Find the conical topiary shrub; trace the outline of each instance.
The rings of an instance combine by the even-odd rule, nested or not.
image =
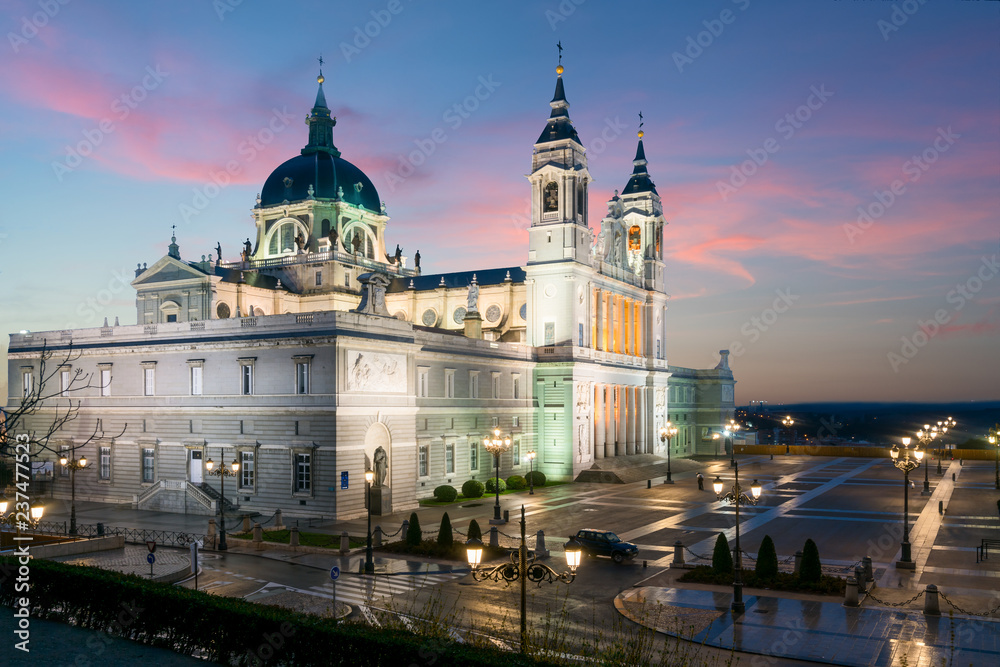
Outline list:
[[[415,512],[411,514],[406,535],[406,544],[412,546],[416,546],[420,544],[422,540],[422,532],[417,514]]]
[[[480,527],[477,521],[475,519],[471,520],[469,525],[467,539],[475,539],[482,540],[482,535]]]
[[[803,552],[799,575],[799,579],[804,582],[817,582],[822,575],[820,559],[817,546],[813,540],[808,538],[803,548]]]
[[[437,539],[437,544],[443,547],[450,548],[454,542],[452,528],[449,516],[447,512],[445,512],[442,518]]]
[[[759,549],[755,569],[755,573],[758,578],[763,581],[772,581],[777,577],[778,571],[778,564],[776,550],[772,539],[769,535],[765,535]]]
[[[712,560],[712,567],[715,572],[721,574],[732,574],[734,569],[732,556],[728,541],[723,533],[720,533],[715,544]]]

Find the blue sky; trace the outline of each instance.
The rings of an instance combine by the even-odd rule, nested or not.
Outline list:
[[[5,38],[0,47],[0,172],[6,197],[0,220],[0,273],[5,287],[0,319],[4,332],[99,326],[105,317],[135,323],[134,293],[128,285],[137,262],[153,263],[166,252],[173,224],[185,259],[213,252],[218,241],[229,260],[252,229],[249,212],[266,176],[306,143],[304,119],[315,95],[316,58],[323,53],[326,97],[338,120],[334,142],[371,177],[392,218],[387,240],[411,254],[419,248],[425,272],[524,265],[531,146],[544,126],[555,80],[556,42],[562,40],[569,110],[590,157],[592,227],[597,229],[607,200],[628,181],[640,109],[650,172],[664,201],[671,307],[667,352],[672,364],[710,368],[722,348],[732,349],[738,400],[1000,400],[1000,266],[1000,44],[1000,2],[636,2],[287,2],[59,3],[0,0]]]

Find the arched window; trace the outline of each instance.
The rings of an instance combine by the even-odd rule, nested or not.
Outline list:
[[[297,233],[296,223],[290,221],[286,221],[277,226],[271,235],[268,245],[268,255],[276,255],[290,253],[294,253],[296,249],[296,245],[294,240]]]
[[[558,210],[558,186],[554,181],[550,181],[545,186],[543,190],[543,212],[554,212]]]
[[[321,236],[325,237],[329,236],[331,229],[331,224],[329,219],[323,219],[321,223]]]
[[[629,230],[628,240],[629,246],[629,250],[635,251],[641,249],[641,228],[637,225],[633,225]]]
[[[585,206],[584,202],[585,200],[584,193],[585,189],[583,185],[580,185],[577,189],[577,215],[583,216],[585,210]]]

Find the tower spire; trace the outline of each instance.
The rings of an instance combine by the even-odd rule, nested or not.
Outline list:
[[[624,189],[622,194],[628,194],[644,192],[651,192],[657,194],[655,186],[650,177],[647,170],[647,161],[645,156],[643,143],[644,131],[641,129],[644,124],[644,120],[641,110],[639,113],[639,128],[637,134],[638,139],[636,153],[633,162],[634,167],[631,178]]]
[[[552,110],[546,127],[537,140],[536,144],[565,139],[571,139],[577,142],[581,143],[576,131],[569,117],[569,103],[566,97],[562,75],[564,71],[561,61],[563,48],[560,41],[557,45],[559,52],[559,63],[556,69],[557,77],[554,95],[549,104]]]
[[[327,104],[323,88],[325,78],[322,72],[323,59],[321,55],[318,59],[319,65],[319,73],[317,77],[318,89],[314,105],[306,122],[309,127],[309,142],[301,151],[302,155],[320,152],[327,152],[339,158],[340,154],[333,142],[333,129],[336,124],[336,118],[331,116],[331,112]]]

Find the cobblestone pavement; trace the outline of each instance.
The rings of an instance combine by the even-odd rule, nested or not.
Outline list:
[[[147,560],[149,552],[146,546],[126,544],[124,548],[87,554],[82,556],[69,556],[51,559],[69,564],[91,566],[146,577],[150,577],[150,566]],[[154,553],[155,561],[152,567],[152,578],[158,580],[167,580],[190,571],[190,557],[187,551],[168,549],[159,549]]]

